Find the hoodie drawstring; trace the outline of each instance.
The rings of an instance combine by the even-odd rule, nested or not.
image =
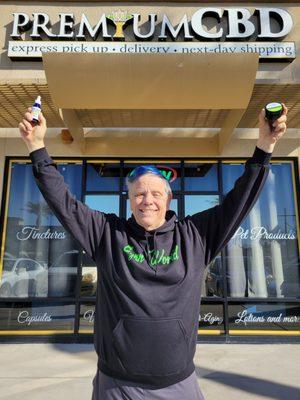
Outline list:
[[[153,254],[155,256],[157,250],[156,245],[156,232],[155,232],[152,234],[148,232],[145,232],[146,243],[146,247],[145,249],[140,245],[143,249],[144,254],[148,264],[153,271],[154,269],[155,275],[157,272],[157,265],[151,265],[151,254]]]

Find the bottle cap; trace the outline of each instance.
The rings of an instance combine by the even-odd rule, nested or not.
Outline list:
[[[269,126],[272,133],[275,129],[273,125],[274,121],[276,121],[282,115],[283,111],[283,106],[281,103],[275,102],[270,103],[266,104],[265,109],[265,117],[269,124]]]
[[[281,103],[273,102],[271,103],[269,103],[265,106],[266,110],[267,110],[272,113],[275,112],[280,112],[283,108],[282,104]]]
[[[281,103],[275,102],[270,103],[266,104],[265,109],[265,115],[266,119],[272,122],[273,122],[279,118],[282,115],[283,111],[283,106]]]
[[[35,101],[35,103],[37,103],[41,105],[41,96],[40,95],[38,96],[37,97]]]

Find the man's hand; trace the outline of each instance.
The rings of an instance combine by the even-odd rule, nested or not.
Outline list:
[[[283,108],[283,113],[280,118],[279,118],[273,123],[274,131],[271,131],[269,123],[265,118],[265,109],[262,109],[259,115],[259,138],[256,146],[268,153],[272,153],[276,143],[285,133],[287,128],[286,123],[288,110],[286,106],[282,102]]]
[[[40,148],[45,147],[44,140],[47,128],[46,124],[46,120],[40,111],[39,118],[39,123],[35,125],[32,122],[32,112],[31,114],[32,109],[28,108],[26,114],[25,112],[24,119],[19,123],[19,128],[21,136],[28,148],[29,152],[31,152]]]

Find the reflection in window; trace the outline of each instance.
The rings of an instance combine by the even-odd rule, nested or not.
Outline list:
[[[223,297],[223,284],[222,269],[221,256],[219,255],[212,261],[208,268],[205,284],[202,290],[202,295],[205,297]],[[219,204],[219,195],[185,195],[185,215],[192,215],[198,212],[202,212]]]
[[[45,297],[48,293],[48,285],[47,270],[44,264],[37,262],[37,261],[25,258],[13,259],[15,260],[4,258],[3,263],[3,271],[0,289],[0,297],[32,297],[36,296]]]
[[[223,303],[206,303],[205,301],[201,301],[201,306],[199,318],[199,328],[198,333],[203,333],[203,331],[212,330],[216,330],[216,333],[223,333],[225,328],[224,327],[224,320]]]
[[[86,190],[89,191],[119,191],[120,175],[120,163],[87,163]]]
[[[3,267],[0,273],[0,297],[25,297],[69,296],[75,294],[75,284],[77,271],[76,264],[65,262],[61,265],[57,265],[57,258],[61,255],[73,251],[78,251],[78,246],[70,234],[65,231],[46,203],[35,182],[32,172],[32,165],[14,162],[11,168],[11,177],[9,191],[9,202],[7,212],[7,219],[4,251],[2,263]],[[81,196],[81,187],[82,165],[73,163],[68,164],[60,163],[58,168],[71,192],[78,200]]]
[[[93,333],[94,329],[95,311],[95,305],[94,303],[85,302],[85,303],[80,305],[80,318],[79,329],[79,333]]]
[[[193,164],[185,163],[185,167],[184,171],[185,177],[184,181],[185,183],[185,191],[218,191],[218,185],[217,164],[207,163],[202,163]]]
[[[48,269],[48,295],[55,297],[71,297],[75,296],[77,273],[79,261],[80,254],[78,250],[73,250],[65,252],[58,254],[57,258],[54,262]]]
[[[215,206],[219,204],[219,196],[217,195],[186,195],[185,198],[185,215],[192,215],[199,212],[206,210]]]
[[[36,302],[0,302],[0,331],[7,331],[11,330],[16,331],[38,331],[53,330],[62,331],[72,333],[74,332],[75,306],[73,302],[63,303],[47,302],[49,303],[34,301]]]
[[[85,198],[85,204],[87,204],[90,208],[106,213],[113,213],[117,215],[119,215],[119,195],[114,195],[99,194],[95,195],[86,195]]]
[[[202,291],[202,296],[205,297],[222,297],[224,296],[223,287],[223,275],[222,268],[221,255],[219,254],[218,256],[214,258],[210,264],[209,264],[206,277],[204,289]]]
[[[298,297],[300,290],[300,281],[297,231],[291,165],[290,163],[271,165],[270,171],[264,187],[255,205],[247,218],[238,229],[227,247],[228,289],[231,297]],[[224,186],[228,191],[233,185],[237,174],[242,172],[241,166],[223,165]]]
[[[96,296],[97,284],[97,268],[93,266],[89,267],[86,266],[82,266],[82,276],[80,292],[81,297],[92,297]]]
[[[82,271],[80,295],[83,297],[89,297],[96,296],[97,284],[97,267],[95,262],[84,252],[82,254]]]
[[[228,309],[229,315],[229,330],[241,330],[256,329],[261,330],[265,329],[272,330],[278,330],[287,331],[300,329],[300,306],[296,303],[255,303],[229,303]]]

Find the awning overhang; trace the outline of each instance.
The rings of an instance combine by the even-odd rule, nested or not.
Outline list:
[[[151,127],[153,112],[156,112],[155,125],[164,125],[164,114],[179,111],[182,116],[182,121],[176,119],[176,124],[170,123],[169,127],[187,126],[184,121],[192,110],[223,110],[218,139],[219,154],[230,140],[249,103],[253,89],[258,65],[258,54],[209,54],[205,55],[189,54],[66,54],[44,53],[43,60],[48,86],[54,105],[60,109],[60,115],[75,140],[79,140],[84,148],[83,127],[77,114],[76,110],[108,110],[112,116],[128,111],[141,113],[140,126]],[[109,127],[110,121],[105,119],[98,127]],[[120,127],[129,127],[127,122]]]
[[[42,56],[48,84],[55,105],[60,108],[77,109],[163,109],[242,109],[247,107],[253,89],[258,63],[258,54],[210,54],[206,55],[186,54],[130,54],[64,54],[46,53]]]

